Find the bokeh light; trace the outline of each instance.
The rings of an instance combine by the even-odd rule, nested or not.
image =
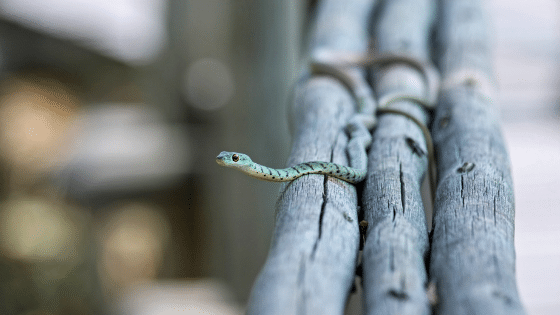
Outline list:
[[[75,118],[75,114],[79,101],[69,88],[52,76],[38,73],[26,73],[11,76],[4,80],[0,84],[0,154],[7,164],[17,169],[24,170],[24,174],[41,174],[66,161],[70,128]]]
[[[44,0],[40,1],[28,0],[2,0],[0,4],[0,16],[6,19],[19,22],[29,27],[55,36],[78,41],[78,43],[115,58],[139,65],[149,64],[158,56],[167,44],[167,36],[165,26],[166,8],[167,2],[163,0],[135,1],[125,0]]]
[[[40,260],[46,260],[78,263],[81,258],[78,252],[78,246],[83,237],[82,233],[83,227],[78,213],[74,212],[63,206],[41,198],[23,197],[13,197],[0,204],[0,243],[2,254],[15,259],[22,259],[27,261]]]
[[[101,104],[80,113],[80,118],[75,127],[75,141],[72,146],[72,156],[67,171],[77,185],[72,188],[78,193],[162,187],[168,185],[187,172],[190,168],[191,154],[190,143],[187,130],[178,125],[171,125],[166,123],[157,111],[144,104],[132,103],[109,103]]]
[[[164,251],[170,240],[170,228],[169,223],[158,208],[150,204],[139,202],[127,202],[113,206],[106,211],[110,214],[100,226],[97,233],[100,250],[99,270],[105,289],[113,295],[118,295],[123,288],[140,281],[153,280],[157,275],[162,263]]]
[[[222,62],[213,58],[203,58],[193,63],[187,70],[185,75],[184,92],[190,104],[198,108],[206,110],[215,110],[227,104],[231,99],[233,95],[235,86],[230,68]]]

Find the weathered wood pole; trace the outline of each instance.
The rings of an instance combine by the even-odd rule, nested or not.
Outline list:
[[[433,126],[433,136],[437,154],[439,181],[434,212],[430,270],[430,279],[436,284],[438,301],[435,311],[440,314],[524,314],[517,290],[515,276],[514,226],[514,204],[513,187],[508,156],[497,118],[497,111],[492,98],[494,76],[492,70],[491,43],[488,38],[487,20],[480,0],[449,0],[442,1],[438,28],[439,64],[443,77],[443,90],[435,115]]]
[[[426,142],[419,127],[406,117],[392,114],[379,115],[378,125],[373,133],[374,141],[369,153],[368,175],[363,192],[364,219],[369,221],[363,251],[363,269],[364,303],[366,314],[430,314],[430,306],[426,293],[427,277],[425,263],[429,249],[428,232],[423,203],[421,198],[420,187],[428,165]],[[395,0],[383,2],[373,26],[377,50],[381,53],[395,53],[407,55],[425,61],[430,60],[430,34],[436,10],[433,0]],[[376,70],[375,85],[377,96],[382,97],[388,93],[400,92],[404,95],[426,96],[428,87],[417,70],[404,64],[396,64]],[[417,104],[406,101],[395,102],[391,107],[405,111],[427,124],[429,117],[426,110]],[[418,144],[425,154],[415,153],[410,143]]]
[[[357,194],[355,186],[334,178],[321,175],[307,175],[283,186],[277,205],[276,225],[268,258],[253,287],[248,306],[248,314],[342,314],[354,280],[359,243],[359,233],[357,211]],[[295,97],[291,115],[293,142],[292,151],[287,164],[292,165],[308,161],[330,161],[348,165],[346,149],[348,139],[344,130],[349,118],[357,108],[351,93],[337,79],[326,77],[315,77],[297,84],[295,91]],[[312,49],[325,48],[335,51],[366,52],[369,38],[367,29],[374,0],[327,0],[321,2],[317,17],[316,30],[312,38]]]

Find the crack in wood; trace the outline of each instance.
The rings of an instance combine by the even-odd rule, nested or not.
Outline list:
[[[392,289],[393,290],[389,290],[388,294],[393,297],[399,300],[406,300],[408,299],[408,295],[406,293],[402,292]]]
[[[311,255],[311,256],[312,261],[315,257],[316,251],[320,240],[322,235],[322,228],[324,215],[326,210],[326,206],[328,201],[328,176],[324,175],[323,188],[322,198],[323,198],[320,211],[319,218],[318,235],[313,246],[313,249]],[[334,146],[334,144],[331,148],[330,161],[331,162],[333,162]]]
[[[464,176],[462,173],[461,178],[461,189],[460,193],[462,201],[463,208],[465,206],[465,202],[464,189]]]
[[[402,206],[403,214],[405,213],[405,189],[404,176],[402,168],[402,163],[400,163],[399,166],[399,171],[400,177],[399,175],[400,181],[400,185],[401,191],[400,189],[401,197],[401,202]]]
[[[409,137],[405,137],[407,138],[405,139],[407,144],[413,152],[414,153],[420,157],[425,155],[426,153],[418,143],[413,139]]]

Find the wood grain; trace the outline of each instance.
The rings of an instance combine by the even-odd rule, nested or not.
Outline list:
[[[420,190],[421,182],[427,171],[427,155],[416,152],[409,143],[417,144],[426,153],[426,143],[420,129],[410,120],[400,115],[384,114],[379,117],[378,125],[373,135],[374,141],[369,153],[368,175],[363,192],[364,218],[369,222],[363,251],[364,299],[366,314],[430,314],[430,307],[426,292],[427,277],[425,263],[429,250],[427,225]],[[435,14],[434,1],[400,0],[383,2],[377,14],[378,20],[373,24],[376,47],[379,52],[404,54],[423,60],[430,60],[430,32]],[[414,95],[420,97],[426,94],[427,87],[419,71],[405,65],[396,64],[377,70],[375,78],[375,86],[378,97],[391,93],[401,92],[405,95]],[[428,123],[429,116],[426,110],[413,103],[404,101],[394,103],[391,107],[405,111],[422,122]]]
[[[440,21],[438,29],[439,63],[443,75],[444,89],[437,107],[433,127],[433,134],[438,162],[439,183],[435,205],[430,271],[430,279],[437,287],[438,303],[435,309],[437,314],[525,314],[517,290],[515,277],[514,224],[514,198],[509,159],[498,121],[496,107],[493,101],[493,80],[491,50],[492,44],[488,37],[487,19],[480,0],[450,0],[441,2]]]
[[[321,175],[305,175],[283,186],[277,204],[275,229],[269,254],[266,263],[254,285],[248,305],[248,314],[342,314],[354,281],[359,242],[359,234],[357,210],[357,195],[355,186],[334,178]],[[346,150],[348,139],[344,129],[350,117],[356,110],[356,105],[350,92],[337,79],[326,77],[314,77],[308,80],[302,80],[295,88],[293,105],[290,115],[293,139],[292,151],[287,164],[289,166],[308,161],[328,161],[348,165]],[[368,45],[367,27],[373,2],[369,0],[356,0],[350,1],[329,0],[321,2],[316,21],[316,27],[311,40],[311,50],[322,48],[338,51],[365,52]]]

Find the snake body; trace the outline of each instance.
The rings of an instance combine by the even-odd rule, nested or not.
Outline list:
[[[279,182],[286,181],[291,181],[301,176],[309,174],[320,174],[335,177],[351,183],[358,183],[365,179],[366,173],[366,169],[357,169],[330,162],[312,161],[299,164],[288,168],[280,169],[275,169],[253,162],[250,157],[242,153],[222,151],[217,157],[216,162],[220,165],[235,168],[252,177],[263,180]]]
[[[310,64],[311,74],[323,74],[332,76],[340,80],[353,94],[358,104],[358,111],[374,114],[376,106],[370,107],[368,99],[372,98],[372,94],[371,89],[362,76],[358,76],[354,73],[348,71],[348,67],[381,67],[396,64],[403,64],[411,67],[419,71],[427,85],[428,89],[425,98],[419,98],[415,96],[408,96],[422,102],[425,107],[432,108],[435,106],[438,97],[440,84],[440,77],[438,71],[429,63],[407,55],[393,54],[365,54],[346,52],[318,51],[315,58]],[[386,106],[388,102],[398,94],[390,95],[381,98],[377,107],[382,108]]]
[[[378,55],[346,54],[340,55],[328,54],[329,58],[318,58],[310,63],[311,74],[332,76],[340,80],[351,92],[357,103],[357,111],[350,119],[346,127],[349,138],[347,149],[351,167],[329,162],[315,161],[301,163],[288,168],[280,169],[275,169],[253,162],[248,155],[242,153],[222,151],[215,160],[219,165],[235,168],[252,177],[263,180],[276,182],[291,181],[301,176],[309,174],[320,174],[338,178],[353,184],[359,183],[365,179],[367,172],[367,151],[372,141],[370,130],[374,127],[376,122],[375,112],[401,114],[413,120],[422,130],[425,136],[429,137],[429,131],[418,121],[407,113],[396,110],[385,108],[388,104],[397,100],[410,100],[427,107],[433,107],[437,98],[439,83],[439,76],[435,69],[428,64],[407,56],[395,55]],[[380,101],[380,107],[376,111],[377,105],[371,87],[357,67],[374,66],[382,66],[396,63],[403,63],[413,67],[421,72],[428,86],[428,92],[425,99],[412,96],[389,95]],[[433,150],[428,142],[429,158],[433,161]],[[435,179],[429,165],[432,184]]]

